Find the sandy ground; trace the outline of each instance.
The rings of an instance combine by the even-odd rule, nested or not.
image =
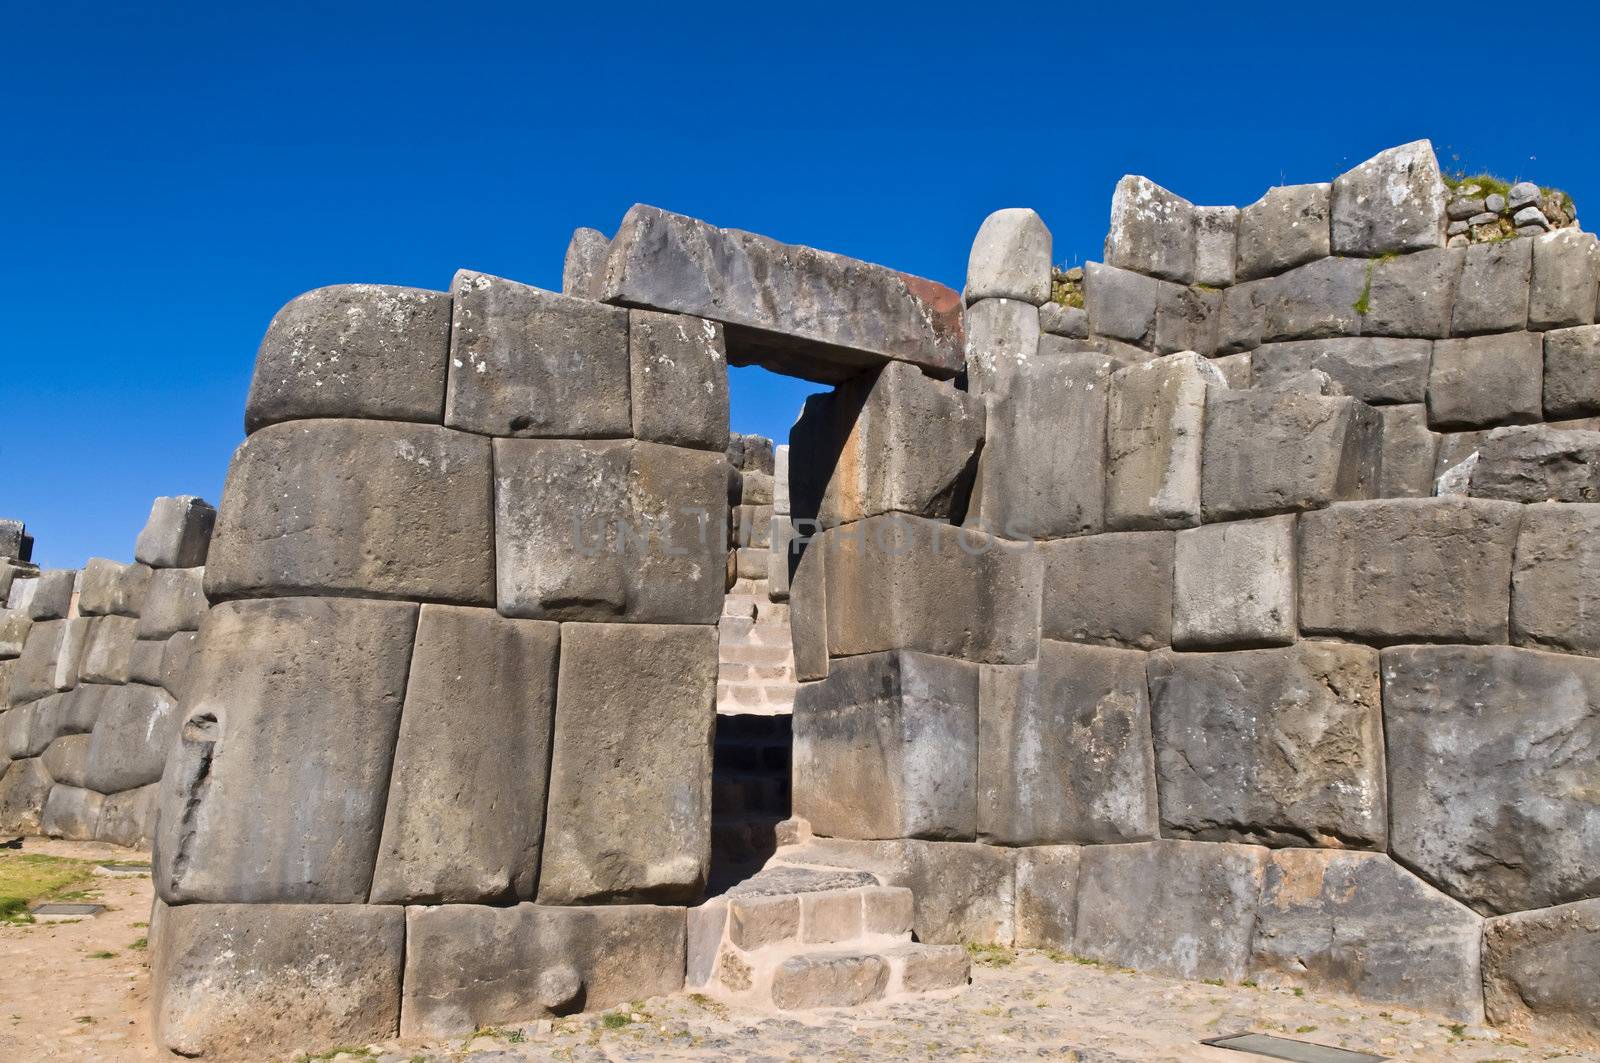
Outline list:
[[[319,1059],[397,1063],[509,1063],[525,1060],[593,1061],[703,1060],[778,1063],[795,1060],[1077,1060],[1083,1063],[1156,1060],[1247,1063],[1260,1057],[1201,1046],[1201,1039],[1249,1029],[1381,1054],[1395,1059],[1465,1061],[1600,1060],[1549,1042],[1527,1042],[1490,1029],[1456,1026],[1434,1016],[1282,990],[1186,982],[1089,966],[1039,952],[998,950],[975,968],[973,985],[953,996],[798,1017],[732,1012],[702,997],[682,996],[648,1001],[600,1015],[531,1023],[446,1042],[386,1042]],[[68,924],[0,927],[0,1061],[104,1061],[176,1059],[149,1046],[147,953],[129,946],[145,935],[152,888],[149,879],[96,879],[100,901],[111,909],[94,919]],[[27,851],[94,859],[137,859],[116,847],[29,840]]]

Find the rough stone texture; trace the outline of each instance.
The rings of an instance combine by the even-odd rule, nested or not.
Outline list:
[[[1151,839],[1158,835],[1154,758],[1152,752],[1144,653],[1043,640],[1035,664],[1016,666],[986,666],[982,671],[977,752],[977,808],[979,837],[997,844],[1106,843]]]
[[[1083,295],[1092,334],[1147,348],[1153,346],[1158,304],[1163,283],[1143,274],[1090,261],[1085,267]]]
[[[1433,493],[1434,472],[1438,448],[1438,437],[1428,429],[1425,405],[1418,403],[1382,407],[1379,411],[1383,419],[1378,497],[1427,497]]]
[[[131,848],[148,848],[155,828],[159,801],[159,784],[153,784],[107,796],[103,803],[96,831],[96,839]]]
[[[1442,340],[1435,342],[1428,389],[1429,424],[1436,428],[1481,427],[1500,423],[1539,420],[1542,409],[1541,385],[1543,354],[1540,337],[1537,333],[1519,332]]]
[[[1105,243],[1106,262],[1110,265],[1185,284],[1195,281],[1197,235],[1195,205],[1141,176],[1127,174],[1117,182],[1112,201],[1109,233]]]
[[[149,566],[137,563],[121,563],[103,558],[91,558],[83,569],[77,606],[79,614],[83,616],[117,615],[137,618],[141,612],[153,574]]]
[[[93,622],[91,618],[76,618],[69,620],[35,621],[22,654],[16,661],[11,676],[11,700],[14,705],[20,705],[58,691],[67,690],[76,685],[78,668]]]
[[[802,682],[821,679],[828,674],[829,659],[825,561],[826,545],[817,534],[814,521],[802,525],[797,523],[796,553],[790,570],[790,631],[796,681]]]
[[[792,896],[760,896],[740,898],[730,898],[727,929],[729,942],[741,949],[750,950],[798,938],[800,926],[800,898]]]
[[[1307,641],[1291,647],[1199,654],[1158,653],[1150,661],[1150,693],[1163,834],[1200,840],[1382,849],[1385,838],[1384,761],[1377,651],[1365,647]]]
[[[184,708],[182,728],[162,779],[159,837],[154,851],[157,896],[166,901],[364,903],[368,898],[417,620],[417,605],[332,598],[292,598],[222,603],[208,613]]]
[[[97,792],[57,782],[50,791],[40,814],[40,831],[49,837],[73,840],[91,840],[95,837],[105,797]]]
[[[1251,381],[1254,386],[1271,387],[1286,378],[1311,370],[1322,370],[1343,388],[1344,393],[1367,403],[1419,403],[1425,400],[1432,345],[1427,340],[1377,337],[1334,337],[1322,339],[1266,344],[1254,351],[1251,362]]]
[[[1297,631],[1295,517],[1287,515],[1257,520],[1223,523],[1176,533],[1173,576],[1172,644],[1181,649],[1285,645],[1294,641]]]
[[[1041,314],[1036,306],[1020,300],[990,299],[976,302],[965,311],[965,361],[971,394],[983,396],[1005,394],[1009,389],[1011,377],[1018,366],[1026,364],[1037,355],[1041,341]]]
[[[1234,283],[1236,271],[1236,251],[1240,214],[1239,209],[1231,206],[1195,207],[1196,248],[1194,282],[1215,287],[1225,287]]]
[[[101,616],[94,618],[91,630],[79,668],[79,681],[97,683],[126,683],[130,677],[130,658],[139,621],[131,617],[121,616]]]
[[[725,343],[721,324],[703,319],[631,309],[628,314],[628,342],[630,354],[633,434],[636,438],[682,446],[724,450],[728,443],[729,401]]]
[[[1200,356],[1188,352],[1125,367],[1112,374],[1107,413],[1107,479],[1105,491],[1106,526],[1117,529],[1185,527],[1199,524],[1202,434],[1208,391],[1227,389],[1220,373]]]
[[[928,281],[846,257],[709,224],[642,204],[629,209],[611,245],[601,292],[603,301],[700,316],[726,324],[730,361],[737,365],[758,362],[811,379],[835,381],[888,359],[910,361],[941,377],[955,375],[964,366],[960,295]]]
[[[93,740],[90,734],[72,734],[60,736],[51,742],[40,758],[48,774],[56,783],[71,787],[88,787],[88,763],[89,747]]]
[[[200,568],[171,568],[157,570],[153,575],[137,625],[137,634],[140,639],[165,639],[178,632],[197,630],[209,608],[203,586],[204,570]]]
[[[1486,923],[1483,938],[1484,994],[1488,1020],[1496,1025],[1579,1046],[1600,1047],[1596,1018],[1600,1013],[1600,981],[1593,976],[1600,963],[1600,900],[1589,900],[1491,919]]]
[[[1585,416],[1600,413],[1600,324],[1552,330],[1544,335],[1543,410],[1547,419]]]
[[[897,961],[902,964],[901,988],[908,993],[927,993],[964,987],[970,982],[972,959],[967,950],[960,945],[939,945],[907,944],[887,950],[883,955],[893,963]]]
[[[39,757],[12,760],[4,772],[0,774],[0,828],[27,834],[40,834],[40,814],[53,786],[53,781]]]
[[[210,504],[197,496],[163,496],[155,500],[147,523],[138,537],[135,548],[135,560],[156,568],[191,568],[205,564],[216,513]]]
[[[895,838],[972,839],[978,815],[974,769],[979,757],[978,710],[979,665],[918,653],[885,652],[835,660],[825,681],[801,685],[794,703],[793,805],[795,814],[809,821],[813,830],[823,836],[870,839]]]
[[[568,624],[563,626],[549,795],[538,897],[542,904],[696,901],[707,876],[710,844],[710,781],[717,667],[717,629],[694,626]]]
[[[153,685],[161,685],[161,666],[166,647],[166,641],[141,641],[134,642],[129,656],[128,677],[130,681]]]
[[[495,528],[499,611],[505,615],[531,619],[572,620],[622,620],[651,623],[716,623],[724,592],[727,460],[722,453],[627,440],[495,440]]]
[[[550,292],[489,275],[462,270],[454,277],[449,379],[444,408],[445,425],[492,436],[593,438],[631,435],[628,313],[624,310]]]
[[[554,710],[560,627],[554,623],[505,619],[486,609],[425,605],[421,608],[371,895],[373,903],[471,903],[532,899],[537,881]]]
[[[969,258],[965,298],[968,303],[994,298],[1019,300],[1036,305],[1046,303],[1051,293],[1052,236],[1036,211],[1025,208],[1008,208],[991,213],[982,223],[973,243]]]
[[[31,594],[27,599],[25,609],[27,616],[34,621],[65,620],[71,610],[73,596],[79,572],[68,569],[45,569],[33,580]]]
[[[1420,641],[1504,642],[1507,634],[1511,557],[1522,510],[1510,503],[1458,498],[1418,498],[1349,503],[1301,515],[1299,522],[1300,625],[1304,633],[1338,635],[1374,644]]]
[[[861,937],[864,931],[863,916],[863,894],[852,890],[841,892],[810,892],[800,896],[801,930],[800,940],[808,944],[833,944],[852,941]]]
[[[151,1009],[156,1042],[181,1055],[273,1057],[294,1049],[321,1051],[330,1045],[366,1043],[395,1036],[399,1029],[405,932],[405,911],[390,906],[245,904],[158,906],[151,926]]]
[[[211,599],[339,593],[381,598],[418,598],[467,604],[493,603],[494,561],[489,440],[435,426],[348,420],[318,420],[272,425],[253,434],[237,449],[230,468],[205,573],[205,591]]]
[[[10,660],[21,656],[29,633],[33,623],[22,610],[0,609],[0,660]]]
[[[1600,275],[1600,249],[1593,234],[1570,228],[1536,236],[1533,241],[1528,321],[1528,329],[1550,329],[1589,324],[1595,322],[1597,279]]]
[[[1464,249],[1442,247],[1373,262],[1361,328],[1363,336],[1438,337],[1449,335],[1458,282],[1463,270]]]
[[[881,999],[887,986],[890,970],[885,958],[875,955],[842,952],[830,953],[803,953],[785,960],[774,973],[772,985],[773,1004],[781,1010],[854,1006]]]
[[[1204,420],[1201,504],[1206,522],[1301,510],[1333,502],[1371,498],[1377,491],[1381,459],[1382,419],[1374,409],[1353,398],[1255,389],[1237,392],[1219,388],[1207,401]]]
[[[1237,279],[1248,280],[1279,274],[1299,265],[1330,255],[1330,184],[1321,184],[1272,187],[1256,202],[1240,210],[1238,220]]]
[[[1087,339],[1089,335],[1088,315],[1084,309],[1065,305],[1052,301],[1047,301],[1038,307],[1038,321],[1042,333],[1066,338]]]
[[[1059,540],[1036,546],[1044,566],[1043,585],[1042,634],[1046,638],[1148,649],[1168,645],[1171,640],[1172,592],[1174,541],[1172,531],[1116,533]],[[1129,593],[1129,588],[1139,588],[1139,594]]]
[[[1051,845],[1022,848],[1016,852],[1015,920],[1014,944],[1019,948],[1070,949],[1074,945],[1081,847],[1074,845]]]
[[[1252,386],[1252,354],[1246,352],[1213,358],[1210,362],[1222,375],[1230,389],[1245,389]]]
[[[247,432],[273,423],[302,418],[349,417],[439,423],[443,410],[450,337],[451,297],[446,293],[383,285],[357,284],[320,288],[298,296],[277,312],[259,347],[245,414]],[[185,560],[171,567],[190,567],[204,560]]]
[[[685,909],[678,907],[616,905],[576,908],[521,904],[503,908],[469,905],[406,908],[406,951],[401,1036],[439,1037],[579,1010],[599,1011],[627,1001],[677,992],[683,988],[685,963]]]
[[[1220,353],[1252,351],[1261,344],[1265,328],[1265,311],[1262,301],[1272,281],[1262,280],[1240,283],[1224,289],[1218,313],[1216,337],[1216,351]]]
[[[1521,330],[1527,328],[1533,241],[1519,239],[1472,245],[1467,248],[1452,314],[1451,334],[1460,335]]]
[[[1217,325],[1223,296],[1220,291],[1162,282],[1158,291],[1153,347],[1160,353],[1194,351],[1208,357],[1215,353],[1217,345]]]
[[[569,296],[591,299],[596,297],[610,249],[610,240],[601,232],[591,228],[581,227],[574,230],[564,257],[562,293]]]
[[[1129,845],[1084,847],[1081,856],[1073,954],[1182,978],[1219,978],[1235,982],[1248,976],[1251,936],[1267,850],[1254,846],[1178,841],[1155,841]]]
[[[1262,340],[1272,341],[1335,336],[1360,335],[1363,318],[1355,307],[1368,288],[1366,262],[1351,258],[1326,258],[1311,262],[1265,281],[1255,295],[1262,312]]]
[[[1483,998],[1479,959],[1483,919],[1435,890],[1383,854],[1287,849],[1272,853],[1266,867],[1252,950],[1253,975],[1263,983],[1344,992],[1363,1000],[1397,1004],[1471,1023],[1483,1022]]]
[[[1600,431],[1563,430],[1541,425],[1497,428],[1481,441],[1478,460],[1470,472],[1470,491],[1473,496],[1534,504],[1549,500],[1564,502],[1600,502]]]
[[[100,709],[89,752],[88,771],[93,788],[109,793],[145,786],[159,780],[182,717],[181,710],[168,692],[159,687],[128,683],[110,694]]]
[[[1369,256],[1442,247],[1445,241],[1447,191],[1430,141],[1420,140],[1386,150],[1336,178],[1332,186],[1331,232],[1333,253]]]
[[[1522,645],[1600,656],[1600,504],[1552,504],[1527,507],[1522,517],[1512,575],[1511,640]]]

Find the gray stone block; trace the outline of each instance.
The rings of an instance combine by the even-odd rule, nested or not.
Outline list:
[[[1234,283],[1236,272],[1236,251],[1240,212],[1238,208],[1229,206],[1195,208],[1196,247],[1194,282],[1215,287],[1225,287]]]
[[[1439,248],[1383,259],[1373,262],[1361,325],[1361,335],[1435,338],[1451,335],[1452,312],[1464,260],[1464,248]]]
[[[1157,305],[1161,284],[1152,277],[1111,265],[1090,262],[1085,265],[1083,288],[1085,305],[1092,334],[1122,340],[1141,347],[1149,347],[1153,342]]]
[[[1015,942],[1016,947],[1065,950],[1072,948],[1074,943],[1081,847],[1074,845],[1050,845],[1022,848],[1016,851],[1015,918]]]
[[[133,617],[121,616],[101,616],[93,619],[91,629],[79,668],[80,682],[117,684],[129,682],[130,674],[130,661],[139,621]]]
[[[1543,352],[1540,335],[1529,331],[1439,340],[1434,345],[1427,395],[1430,425],[1435,428],[1472,428],[1504,423],[1535,421],[1541,417]]]
[[[1239,210],[1237,256],[1237,279],[1248,280],[1276,275],[1294,267],[1330,255],[1330,184],[1321,184],[1272,187],[1256,202]]]
[[[1159,653],[1150,659],[1149,680],[1163,834],[1197,840],[1382,849],[1386,831],[1383,744],[1377,650],[1333,643],[1306,642],[1287,647],[1220,653]]]
[[[1174,542],[1172,531],[1116,533],[1058,540],[1039,544],[1036,551],[1044,558],[1042,632],[1044,638],[1147,649],[1168,645],[1171,641],[1172,585]],[[1130,587],[1140,588],[1138,595],[1127,593]]]
[[[1256,294],[1262,313],[1262,340],[1268,341],[1360,335],[1364,318],[1357,308],[1368,289],[1368,264],[1359,258],[1324,258],[1303,265],[1265,281]]]
[[[918,838],[971,840],[977,827],[976,781],[979,746],[979,665],[919,653],[885,652],[844,658],[832,663],[827,679],[799,686],[794,705],[793,801],[795,814],[809,821],[813,830],[823,836],[868,839]]]
[[[1249,352],[1235,354],[1212,358],[1210,363],[1218,369],[1230,389],[1241,390],[1253,387],[1252,356]]]
[[[1544,335],[1543,410],[1546,419],[1580,417],[1600,413],[1600,324],[1552,330]]]
[[[34,622],[21,610],[0,609],[0,660],[11,660],[21,656]],[[4,701],[0,701],[0,706],[4,705]]]
[[[164,496],[156,499],[147,522],[136,541],[135,560],[157,569],[192,568],[205,564],[216,516],[215,508],[198,496]]]
[[[153,685],[161,685],[161,665],[166,646],[166,639],[155,641],[140,640],[135,642],[129,655],[128,676],[130,681]]]
[[[57,783],[69,787],[90,788],[88,766],[90,745],[94,738],[89,734],[69,734],[54,739],[39,757],[51,778]]]
[[[1491,243],[1474,244],[1466,248],[1463,268],[1452,313],[1452,335],[1461,335],[1522,330],[1528,327],[1528,312],[1533,242],[1528,240],[1503,240]]]
[[[1291,514],[1256,520],[1222,523],[1176,533],[1172,593],[1172,644],[1184,649],[1286,645],[1294,641],[1297,633],[1295,519]]]
[[[1535,236],[1533,240],[1528,326],[1532,330],[1551,329],[1590,324],[1595,322],[1597,282],[1600,277],[1600,249],[1595,236],[1574,227]]]
[[[449,380],[444,409],[445,425],[491,436],[597,438],[631,435],[628,311],[550,292],[489,275],[463,270],[454,277]]]
[[[1074,339],[1087,339],[1089,335],[1089,322],[1086,310],[1052,301],[1047,301],[1038,307],[1038,319],[1042,334]]]
[[[153,575],[137,625],[139,639],[165,639],[176,632],[198,630],[209,607],[204,590],[204,568],[170,568],[157,570]]]
[[[122,563],[103,558],[91,558],[82,571],[77,607],[79,615],[86,616],[116,615],[137,618],[141,612],[153,574],[149,566],[138,563]]]
[[[1213,977],[1235,982],[1248,976],[1252,928],[1268,850],[1254,846],[1176,841],[1154,841],[1128,845],[1084,847],[1081,857],[1073,954],[1151,972],[1192,979]]]
[[[1334,253],[1369,256],[1442,247],[1445,241],[1447,191],[1430,141],[1420,140],[1386,150],[1336,178],[1332,186],[1331,245]]]
[[[825,544],[817,534],[814,521],[796,526],[798,550],[790,566],[790,629],[796,679],[801,682],[822,679],[828,674],[829,650],[828,646],[825,556]]]
[[[1120,368],[1111,377],[1106,427],[1107,471],[1105,514],[1107,528],[1122,529],[1187,527],[1199,524],[1201,475],[1202,435],[1208,392],[1228,389],[1219,371],[1199,355],[1187,352]]]
[[[1003,845],[1038,845],[1048,843],[1111,843],[1150,839],[1158,835],[1155,777],[1143,652],[1042,640],[1037,661],[1027,665],[985,666],[982,671],[977,749],[978,827],[980,838]]]
[[[890,969],[885,958],[874,954],[841,952],[800,953],[785,960],[774,971],[771,990],[773,1003],[779,1010],[793,1010],[823,1007],[853,1007],[881,999],[888,984]]]
[[[40,816],[54,783],[38,756],[12,760],[0,776],[0,829],[28,834],[41,834]],[[19,711],[14,709],[7,716]]]
[[[1439,437],[1427,428],[1426,406],[1417,404],[1383,406],[1378,410],[1383,420],[1378,497],[1426,497],[1432,494]]]
[[[328,1045],[361,1044],[393,1038],[399,1032],[402,971],[405,953],[405,912],[400,907],[351,904],[249,904],[158,906],[151,925],[151,1010],[154,1040],[163,1047],[185,1056],[227,1056],[241,1051],[256,1058],[280,1057],[296,1050],[322,1052]]]
[[[574,230],[564,257],[562,293],[569,296],[590,299],[597,298],[610,248],[610,240],[601,232],[591,228],[581,227]]]
[[[358,284],[320,288],[296,297],[276,314],[260,344],[245,413],[246,430],[251,432],[273,423],[303,418],[347,417],[439,423],[443,410],[450,341],[451,296],[447,293],[384,285]],[[173,567],[190,567],[204,560],[187,560]]]
[[[183,711],[181,729],[162,779],[160,826],[154,853],[157,896],[170,903],[219,901],[363,904],[368,899],[417,621],[417,605],[338,598],[293,598],[222,603],[208,614]]]
[[[1473,496],[1525,503],[1600,501],[1600,432],[1587,430],[1560,430],[1542,424],[1494,429],[1479,443],[1478,460],[1470,471],[1470,492]]]
[[[1511,640],[1522,645],[1600,656],[1600,504],[1547,504],[1530,506],[1524,512],[1519,532],[1512,574]]]
[[[1270,387],[1291,376],[1311,370],[1321,370],[1342,387],[1345,393],[1366,403],[1421,403],[1426,394],[1432,346],[1428,340],[1378,337],[1334,337],[1322,339],[1265,344],[1253,353],[1251,367],[1253,386]]]
[[[16,661],[11,678],[11,703],[17,706],[59,691],[69,690],[77,684],[78,670],[92,625],[92,618],[83,617],[69,620],[36,621],[31,629],[22,654]]]
[[[31,582],[31,593],[26,595],[25,608],[27,616],[34,621],[65,620],[72,611],[72,598],[76,588],[78,571],[67,569],[44,569]]]
[[[27,534],[23,522],[9,519],[0,519],[0,558],[15,559],[24,558],[25,540],[32,540]]]
[[[723,450],[728,444],[729,400],[725,345],[722,326],[706,319],[641,310],[628,311],[628,342],[630,363],[633,435],[637,438],[681,446]]]
[[[212,599],[339,593],[377,598],[416,598],[466,604],[492,604],[494,573],[490,443],[487,439],[435,426],[348,420],[319,420],[274,425],[254,433],[234,453],[205,572],[205,592]]]
[[[1384,709],[1390,784],[1391,850],[1397,859],[1481,914],[1498,914],[1593,897],[1600,869],[1600,812],[1590,794],[1600,765],[1600,660],[1507,647],[1412,647],[1392,648],[1383,652]]]
[[[1260,346],[1265,329],[1265,310],[1262,301],[1272,280],[1264,279],[1236,284],[1223,290],[1218,313],[1216,336],[1216,353],[1247,352]]]
[[[1190,287],[1162,282],[1158,291],[1156,315],[1152,344],[1157,353],[1194,351],[1208,357],[1215,353],[1223,292],[1201,287]]]
[[[1025,208],[1008,208],[991,213],[982,223],[972,246],[968,263],[965,298],[968,303],[995,298],[1021,300],[1035,305],[1048,302],[1051,292],[1052,236],[1036,211]]]
[[[1272,853],[1267,864],[1252,949],[1252,976],[1265,984],[1344,993],[1368,1002],[1397,1004],[1471,1023],[1483,1022],[1483,997],[1479,958],[1483,919],[1431,887],[1383,854],[1286,848]]]
[[[1483,988],[1488,1019],[1497,1026],[1567,1044],[1600,1048],[1600,982],[1589,975],[1600,965],[1600,900],[1586,900],[1535,911],[1523,912],[1487,920],[1483,937]]]
[[[1195,205],[1141,176],[1125,175],[1116,186],[1112,201],[1109,233],[1105,243],[1106,262],[1110,265],[1185,284],[1195,281],[1197,242]]]
[[[717,630],[710,626],[567,624],[563,626],[549,794],[538,893],[540,904],[613,903],[635,900],[662,903],[696,900],[706,881],[710,844],[710,775],[717,667]]]
[[[190,682],[193,672],[191,667],[198,654],[199,642],[197,632],[183,632],[171,636],[166,642],[162,655],[159,684],[167,689],[182,702],[187,702],[189,698]]]
[[[1299,613],[1302,633],[1336,635],[1376,644],[1416,641],[1500,642],[1506,641],[1512,552],[1521,516],[1520,507],[1504,502],[1456,498],[1417,498],[1348,503],[1301,515],[1299,522]]]
[[[159,784],[151,784],[140,788],[109,795],[105,798],[97,824],[96,836],[98,840],[130,848],[148,848],[154,834],[159,803]]]
[[[40,814],[40,831],[48,837],[79,841],[94,839],[105,798],[102,794],[87,789],[66,785],[58,781],[51,789]]]
[[[1037,355],[1041,339],[1041,313],[1032,303],[1010,299],[986,299],[968,306],[964,314],[965,332],[964,358],[971,393],[980,396],[1005,394],[1009,389],[1011,377],[1017,367],[1027,363]]]

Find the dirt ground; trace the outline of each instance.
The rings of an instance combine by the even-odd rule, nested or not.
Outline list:
[[[972,985],[955,996],[796,1017],[732,1012],[702,997],[684,996],[646,1001],[601,1015],[530,1023],[445,1042],[391,1042],[345,1049],[325,1045],[317,1059],[354,1063],[516,1063],[523,1060],[593,1061],[699,1060],[780,1063],[795,1060],[1076,1060],[1085,1063],[1157,1060],[1245,1063],[1262,1058],[1201,1046],[1199,1040],[1248,1029],[1381,1054],[1395,1059],[1469,1061],[1600,1060],[1597,1056],[1393,1008],[1247,986],[1219,986],[1120,972],[1034,951],[980,951]],[[152,896],[150,879],[95,879],[95,888],[108,912],[78,923],[0,926],[0,1061],[106,1061],[173,1059],[149,1046],[147,957],[141,947]],[[29,840],[26,851],[99,860],[139,858],[115,847]]]

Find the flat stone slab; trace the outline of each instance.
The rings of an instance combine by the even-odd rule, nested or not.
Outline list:
[[[1297,1063],[1372,1063],[1388,1058],[1383,1056],[1359,1052],[1266,1034],[1250,1032],[1203,1040],[1201,1044],[1257,1056],[1293,1061]]]
[[[42,903],[30,909],[30,913],[38,922],[60,922],[95,917],[106,910],[105,905],[84,903]]]
[[[118,863],[97,865],[92,873],[99,877],[118,878],[131,878],[150,877],[152,873],[152,865],[148,863]]]
[[[824,869],[779,865],[764,869],[753,877],[729,889],[726,896],[741,897],[761,897],[851,889],[879,885],[877,877],[868,872],[829,868]]]

